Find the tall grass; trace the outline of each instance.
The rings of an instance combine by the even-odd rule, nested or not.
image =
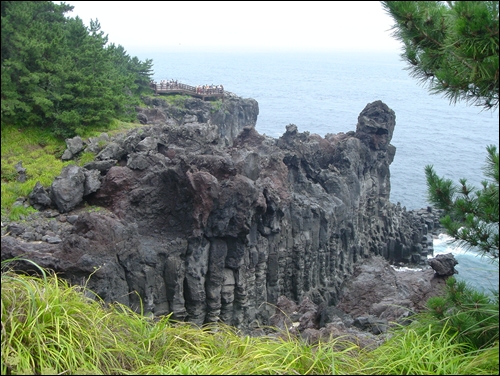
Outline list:
[[[8,268],[2,273],[1,298],[1,374],[247,374],[486,374],[498,374],[498,343],[481,349],[461,340],[446,324],[440,331],[423,319],[393,332],[391,338],[375,350],[362,349],[339,338],[313,345],[285,333],[279,336],[248,337],[243,335],[234,328],[221,324],[213,324],[199,328],[189,323],[175,323],[167,316],[154,319],[143,316],[120,304],[107,305],[98,299],[90,299],[85,287],[71,286],[56,275],[40,269],[38,276],[15,273]]]
[[[422,375],[462,375],[493,374],[498,372],[498,346],[477,351],[467,344],[455,340],[456,334],[449,335],[450,328],[446,326],[439,332],[435,332],[431,326],[424,332],[412,328],[408,328],[392,338],[382,346],[367,354],[365,362],[355,373],[360,374]]]
[[[111,350],[117,346],[117,338],[109,327],[110,313],[104,313],[98,302],[86,299],[77,286],[71,287],[63,280],[54,275],[47,275],[44,271],[41,278],[7,272],[2,274],[2,296],[1,300],[2,330],[2,374],[57,374],[61,373],[84,374],[103,374],[122,367]]]
[[[427,315],[424,320],[434,319],[434,330],[439,331],[444,330],[444,326],[448,326],[450,334],[455,335],[460,342],[467,343],[475,349],[485,348],[499,342],[499,304],[498,291],[491,296],[485,294],[472,288],[464,281],[459,281],[452,277],[446,281],[446,295],[430,298],[427,303],[429,310]]]

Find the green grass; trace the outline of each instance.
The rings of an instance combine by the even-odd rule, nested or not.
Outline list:
[[[179,108],[181,109],[185,109],[185,102],[192,97],[188,95],[174,94],[166,94],[168,95],[163,95],[155,98],[160,98],[162,99],[169,104]]]
[[[210,111],[212,114],[220,111],[224,109],[224,104],[222,100],[221,99],[217,99],[217,100],[211,102],[211,107]]]
[[[63,167],[72,162],[63,162],[60,158],[66,147],[65,142],[56,138],[49,132],[41,128],[31,128],[19,129],[13,126],[3,125],[1,132],[1,202],[2,216],[7,216],[11,219],[17,220],[23,215],[29,214],[34,209],[20,206],[13,207],[14,202],[20,197],[27,197],[34,187],[37,181],[46,187],[50,186],[54,178],[59,175]],[[26,170],[27,180],[23,182],[18,182],[15,166],[20,161]]]
[[[408,328],[388,341],[382,346],[367,354],[365,362],[356,373],[365,374],[425,375],[491,374],[498,371],[498,343],[494,347],[478,350],[471,347],[467,344],[456,340],[456,335],[450,335],[449,327],[445,326],[441,331],[435,332],[430,324],[425,332],[421,333],[421,326],[417,331],[413,328]]]
[[[458,338],[447,325],[437,333],[427,319],[418,320],[409,326],[396,329],[389,340],[374,350],[368,351],[341,339],[310,345],[285,333],[279,337],[251,337],[242,335],[234,328],[221,324],[215,324],[199,328],[190,324],[173,322],[168,316],[152,319],[134,312],[122,304],[106,305],[98,299],[93,300],[87,297],[91,292],[84,293],[85,287],[70,285],[56,275],[40,269],[38,276],[15,273],[3,264],[1,283],[1,374],[249,374],[473,374],[498,374],[498,342],[489,347],[478,349]]]
[[[493,297],[472,289],[465,281],[460,281],[451,276],[446,282],[447,286],[447,294],[442,296],[430,298],[427,302],[429,311],[421,316],[425,320],[435,321],[434,329],[438,331],[443,330],[444,325],[448,327],[451,334],[457,337],[460,342],[467,343],[474,348],[478,349],[487,347],[494,343],[499,341],[499,307],[498,292],[493,292]]]
[[[98,301],[90,300],[83,295],[81,287],[71,286],[53,274],[44,273],[41,278],[5,271],[2,276],[2,374],[9,372],[13,374],[51,373],[79,374],[83,373],[114,374],[244,374],[331,373],[336,358],[341,359],[344,353],[334,353],[329,346],[310,347],[301,342],[266,337],[254,338],[240,336],[235,329],[224,325],[216,325],[199,328],[183,323],[174,324],[166,316],[156,322],[132,311],[123,305],[117,304],[107,307]]]

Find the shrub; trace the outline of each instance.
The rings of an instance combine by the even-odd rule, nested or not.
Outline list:
[[[484,348],[490,346],[499,340],[499,329],[498,324],[499,316],[498,291],[493,298],[468,286],[465,281],[457,281],[454,277],[450,277],[446,283],[446,295],[439,297],[433,297],[428,300],[427,305],[429,312],[436,320],[435,324],[436,328],[442,328],[447,325],[450,329],[450,334],[457,336],[457,340],[467,343],[477,349]]]
[[[452,374],[456,375],[481,374],[493,374],[498,373],[498,344],[493,347],[481,350],[475,350],[468,344],[457,340],[457,333],[453,334],[452,327],[445,324],[438,330],[431,325],[419,324],[416,327],[404,328],[395,335],[388,341],[376,349],[364,355],[365,360],[355,374],[376,374],[425,375]]]

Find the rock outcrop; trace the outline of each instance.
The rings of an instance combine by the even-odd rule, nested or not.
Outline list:
[[[428,298],[444,291],[446,278],[436,275],[431,268],[415,268],[404,271],[397,267],[392,266],[385,260],[378,255],[370,259],[366,259],[356,265],[353,274],[342,288],[342,296],[337,308],[348,313],[355,318],[365,316],[368,324],[370,317],[387,320],[387,322],[395,322],[403,320],[424,308]]]
[[[447,254],[440,254],[433,258],[428,260],[428,263],[438,276],[451,276],[459,273],[454,267],[459,263],[451,252]]]
[[[390,202],[390,165],[397,149],[390,144],[396,121],[395,113],[381,100],[368,104],[359,116],[357,130],[338,134],[319,135],[299,132],[294,124],[289,125],[281,138],[273,139],[255,131],[258,109],[257,101],[231,96],[212,104],[191,97],[180,106],[172,106],[160,98],[152,99],[148,108],[138,108],[139,119],[144,126],[113,138],[97,149],[95,140],[87,144],[97,153],[96,160],[83,167],[73,166],[62,174],[49,189],[37,186],[30,198],[41,208],[48,207],[48,219],[21,230],[18,224],[11,224],[10,233],[2,238],[2,259],[22,255],[59,272],[74,283],[84,283],[106,301],[118,301],[137,309],[142,305],[146,311],[158,315],[173,313],[173,318],[201,324],[220,320],[242,328],[268,323],[280,295],[299,303],[306,297],[315,304],[329,307],[339,302],[346,279],[353,273],[358,262],[379,255],[391,262],[424,264],[428,253],[432,253],[431,231],[439,217],[429,209],[418,215]],[[58,219],[62,223],[61,242],[41,241],[41,230]],[[58,188],[68,179],[72,190]],[[87,210],[82,204],[90,205],[98,210]],[[27,232],[34,234],[29,238],[22,236]]]
[[[298,304],[284,296],[279,297],[276,306],[275,313],[270,319],[271,327],[280,329],[280,333],[287,333],[301,337],[311,343],[315,343],[341,337],[361,346],[377,346],[383,342],[390,326],[408,324],[412,319],[414,313],[422,310],[428,298],[444,292],[445,288],[445,277],[436,275],[430,268],[401,268],[392,266],[380,256],[374,256],[363,260],[355,265],[353,275],[344,283],[340,300],[336,306],[328,306],[323,303],[318,305],[311,301],[307,296]]]

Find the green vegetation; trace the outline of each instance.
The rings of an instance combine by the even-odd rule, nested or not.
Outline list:
[[[76,161],[62,162],[60,158],[66,148],[64,138],[78,135],[84,138],[119,129],[123,130],[138,125],[129,123],[136,117],[135,106],[141,103],[140,95],[151,93],[150,84],[152,60],[141,61],[128,55],[122,46],[109,44],[97,21],[92,21],[88,29],[79,18],[69,18],[64,15],[74,7],[63,3],[59,4],[49,1],[1,1],[1,67],[1,135],[2,139],[1,160],[2,218],[20,219],[34,209],[22,205],[12,206],[20,196],[26,198],[38,181],[47,188],[65,165],[72,163],[83,165],[94,157],[90,153],[82,153]],[[14,165],[21,161],[27,173],[27,180],[22,183],[17,181],[18,175]]]
[[[191,97],[187,95],[176,94],[174,95],[167,95],[163,97],[167,103],[171,104],[172,105],[181,109],[185,109],[185,104],[186,100],[190,99]]]
[[[489,109],[499,108],[499,16],[498,1],[453,1],[449,2],[433,1],[381,1],[382,5],[395,22],[393,28],[395,38],[403,42],[403,52],[402,57],[407,63],[411,75],[429,85],[431,93],[442,94],[453,102],[462,101]]]
[[[457,342],[455,337],[451,335],[446,325],[439,331],[434,331],[432,326],[426,327],[421,323],[417,331],[412,327],[398,332],[388,341],[367,355],[362,365],[361,374],[406,375],[450,375],[467,374],[474,375],[498,373],[498,345],[480,350],[474,350],[464,343]]]
[[[34,211],[32,207],[12,206],[20,196],[26,198],[39,181],[44,187],[49,187],[56,176],[60,174],[63,167],[70,164],[75,164],[82,166],[95,158],[91,152],[83,152],[73,161],[62,161],[61,157],[66,147],[65,141],[55,136],[49,129],[37,127],[29,127],[21,129],[11,125],[3,125],[1,131],[1,208],[2,218],[9,218],[16,221]],[[111,136],[129,129],[140,127],[140,123],[128,123],[117,120],[113,120],[109,125],[89,127],[84,130],[81,138],[97,137],[105,131]],[[14,166],[20,161],[26,170],[27,180],[22,183],[17,181],[18,174]]]
[[[214,100],[216,101],[211,102],[211,107],[210,111],[211,113],[215,113],[220,111],[224,109],[224,104],[222,100],[220,99]]]
[[[499,88],[499,25],[497,1],[412,2],[396,1],[382,1],[383,7],[394,20],[394,36],[403,43],[403,58],[407,63],[412,76],[428,84],[431,92],[443,94],[453,103],[461,101],[492,110],[498,110]],[[456,373],[452,369],[437,367],[422,371],[433,364],[440,364],[441,355],[447,358],[446,366],[454,367],[456,361],[460,362],[464,352],[470,355],[475,353],[482,359],[489,358],[498,374],[498,354],[498,324],[499,320],[498,291],[493,292],[493,299],[468,287],[465,283],[448,278],[446,295],[429,299],[427,305],[430,311],[419,316],[419,324],[414,334],[407,330],[408,341],[395,336],[388,343],[395,341],[392,349],[397,353],[406,353],[412,356],[402,356],[400,361],[391,361],[390,373],[411,374],[421,373],[440,374]],[[446,231],[466,248],[474,248],[498,263],[499,238],[499,155],[496,147],[490,144],[487,148],[488,157],[484,172],[486,178],[480,190],[467,184],[467,179],[460,179],[457,186],[451,180],[438,177],[431,164],[425,167],[429,202],[446,212],[441,222]],[[475,358],[470,363],[461,365],[459,371],[481,374]],[[433,337],[447,349],[447,354],[440,353],[441,344],[438,348],[428,347],[426,342]],[[393,354],[380,352],[375,363],[382,366]],[[414,368],[414,348],[421,349],[419,368]]]
[[[395,37],[402,42],[404,47],[402,57],[408,64],[411,75],[428,84],[431,92],[443,94],[453,103],[460,101],[479,106],[485,109],[498,110],[499,98],[499,16],[498,1],[456,1],[450,2],[428,1],[424,2],[408,1],[381,1],[382,5],[395,22],[393,28]],[[460,179],[460,185],[455,185],[451,180],[438,177],[431,164],[425,167],[428,190],[428,196],[430,203],[445,211],[446,216],[442,220],[442,225],[452,237],[463,246],[470,248],[475,247],[483,254],[498,262],[499,249],[499,154],[494,144],[487,147],[487,164],[484,171],[486,177],[480,190],[467,184],[467,179]]]
[[[488,304],[496,304],[497,326],[484,326],[481,330],[497,337],[481,346],[469,341],[470,328],[463,326],[459,336],[453,329],[452,317],[437,319],[432,312],[418,316],[410,326],[397,328],[386,342],[374,350],[363,349],[340,338],[311,346],[287,333],[276,336],[251,337],[242,335],[234,328],[221,324],[198,328],[186,323],[175,323],[167,317],[149,318],[137,313],[120,304],[106,305],[98,297],[94,300],[87,297],[94,295],[83,286],[71,286],[65,281],[33,264],[34,271],[38,268],[39,276],[14,273],[6,262],[2,266],[1,287],[2,291],[1,374],[251,374],[498,374],[498,300]]]
[[[130,57],[122,46],[109,44],[97,20],[92,21],[88,29],[79,18],[68,18],[63,15],[74,8],[64,3],[59,4],[49,1],[1,1],[1,40],[1,79],[1,125],[11,124],[23,129],[32,126],[48,129],[55,135],[69,137],[82,133],[86,127],[107,124],[116,118],[127,120],[135,118],[135,107],[141,94],[151,92],[149,85],[151,74],[152,60],[141,62],[135,57]]]
[[[441,219],[441,223],[448,233],[462,246],[466,248],[476,247],[485,255],[498,262],[499,252],[499,154],[493,144],[487,147],[488,154],[487,163],[484,169],[485,176],[489,179],[482,182],[483,187],[479,190],[468,184],[466,179],[460,179],[460,185],[456,185],[449,179],[439,178],[430,164],[424,168],[427,180],[429,201],[435,206],[445,210],[445,216]]]
[[[3,125],[1,131],[1,198],[2,217],[7,216],[14,220],[19,219],[21,215],[29,214],[30,210],[21,206],[11,207],[19,197],[27,197],[38,181],[45,186],[50,186],[53,180],[69,162],[62,162],[60,158],[66,146],[64,142],[45,129],[33,127],[22,129],[12,126]],[[27,180],[21,183],[17,181],[18,174],[14,167],[20,160],[26,170]]]
[[[445,325],[448,326],[450,333],[454,336],[462,343],[467,343],[478,350],[490,346],[499,340],[499,318],[498,291],[494,292],[492,298],[467,286],[466,282],[462,281],[457,281],[454,277],[450,277],[447,281],[447,293],[443,296],[432,297],[426,302],[429,309],[428,315],[437,320],[437,324],[434,325],[434,329],[438,331],[443,330]]]

